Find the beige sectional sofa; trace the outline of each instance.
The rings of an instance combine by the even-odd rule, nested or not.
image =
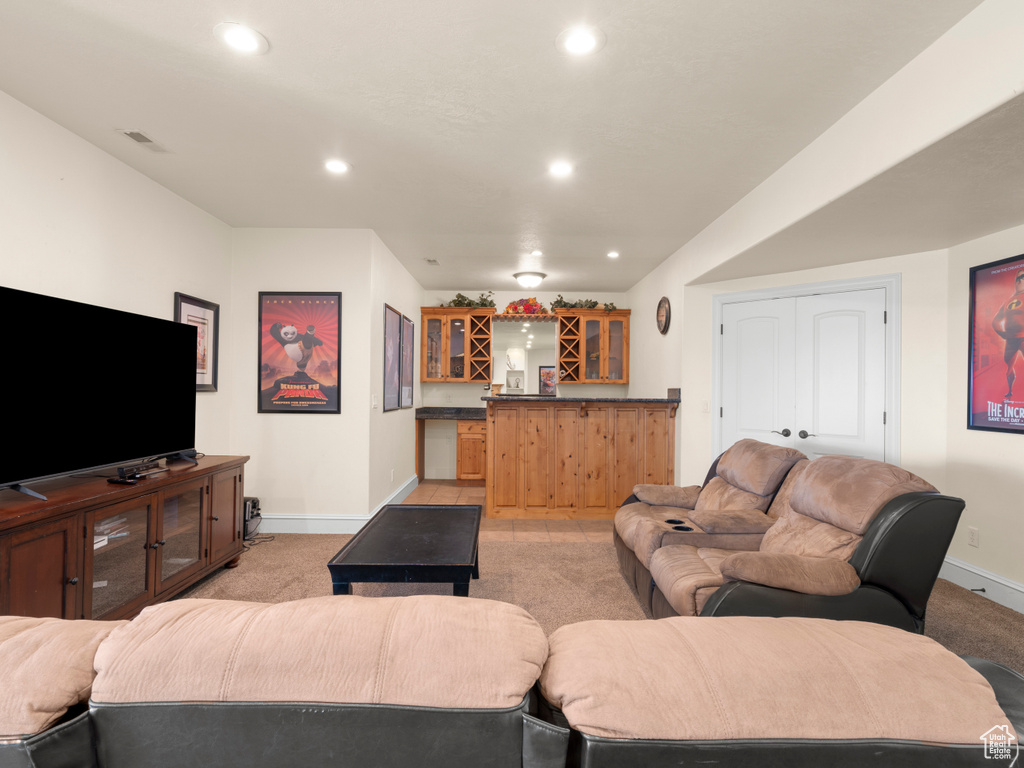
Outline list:
[[[563,626],[547,638],[530,614],[509,604],[459,597],[370,598],[338,596],[276,604],[184,599],[147,608],[133,621],[109,623],[0,617],[0,768],[173,768],[192,765],[256,768],[275,766],[537,768],[688,765],[887,766],[929,764],[995,766],[979,738],[990,732],[1014,735],[1024,726],[1024,678],[1000,665],[956,657],[928,638],[877,624],[798,618],[674,618],[655,622],[599,621]]]
[[[933,486],[914,474],[884,462],[841,456],[825,456],[812,460],[798,457],[788,465],[776,493],[763,513],[755,507],[738,510],[724,508],[696,510],[664,503],[675,494],[680,502],[693,493],[690,489],[638,486],[615,517],[615,541],[622,573],[653,617],[725,615],[803,616],[874,621],[922,633],[926,604],[964,506],[963,500],[939,494]],[[747,445],[741,456],[769,450]],[[743,475],[743,467],[731,462],[732,475]],[[732,452],[732,448],[719,460],[719,469]]]

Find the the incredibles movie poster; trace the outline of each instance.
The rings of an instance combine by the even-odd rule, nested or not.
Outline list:
[[[1024,432],[1024,254],[970,269],[971,298],[970,321],[969,402],[968,429],[1016,432]]]
[[[283,293],[259,292],[259,413],[340,413],[339,380],[341,312],[341,293]]]

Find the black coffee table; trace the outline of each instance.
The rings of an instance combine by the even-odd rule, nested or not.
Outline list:
[[[452,582],[455,596],[468,596],[470,578],[479,579],[478,554],[478,538],[482,509],[480,505],[387,505],[379,510],[369,522],[328,563],[335,595],[351,594],[351,582],[404,582],[425,583]]]

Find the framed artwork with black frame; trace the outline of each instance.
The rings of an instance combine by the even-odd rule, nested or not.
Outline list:
[[[258,413],[340,413],[340,368],[341,292],[259,292]]]
[[[383,412],[399,409],[401,406],[401,365],[402,315],[385,303],[384,308],[384,387]]]
[[[409,318],[403,315],[402,320],[401,349],[401,408],[409,408],[413,406],[414,362],[414,322]]]
[[[539,366],[539,375],[538,394],[544,396],[553,396],[556,394],[557,370],[556,366]]]
[[[1024,264],[1024,254],[970,268],[970,288],[968,392],[968,429],[1024,433],[1024,378],[1018,381],[1018,372],[1024,377]]]
[[[218,380],[219,305],[175,291],[174,298],[174,321],[195,326],[197,331],[196,368],[196,392],[216,392]]]

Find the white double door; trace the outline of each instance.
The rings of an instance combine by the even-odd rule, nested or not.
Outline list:
[[[885,407],[886,377],[885,288],[723,304],[722,311],[722,353],[720,437],[723,450],[741,438],[750,438],[798,449],[810,458],[831,453],[885,460]]]

